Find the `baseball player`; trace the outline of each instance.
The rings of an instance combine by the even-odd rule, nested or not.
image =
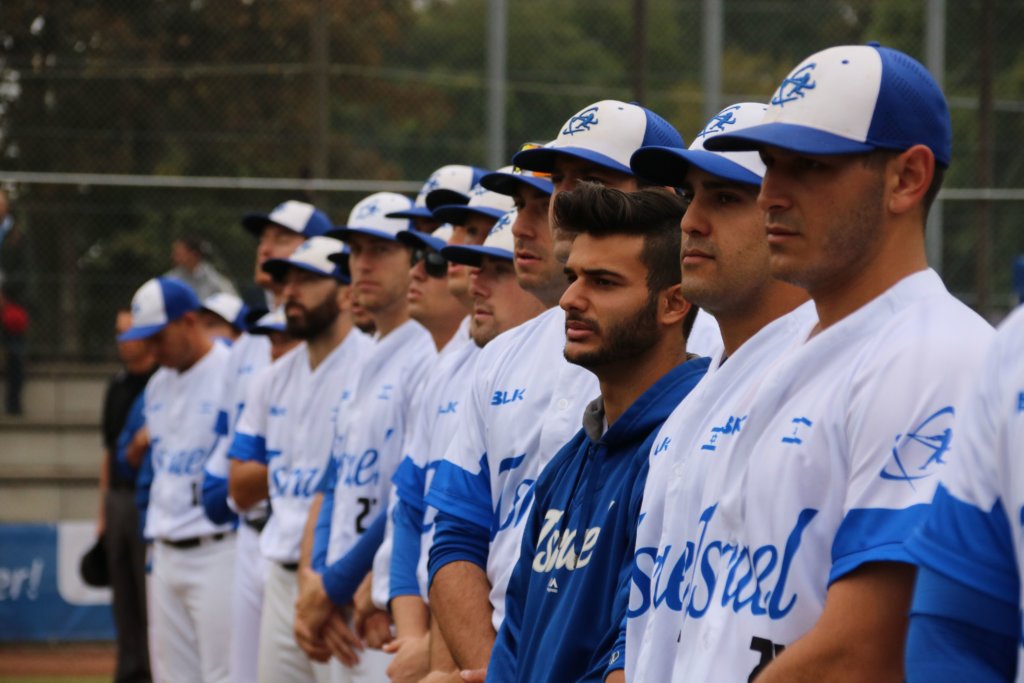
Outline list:
[[[494,639],[503,619],[505,590],[520,547],[524,519],[532,504],[533,486],[543,467],[577,430],[586,403],[598,394],[597,380],[590,371],[564,361],[565,318],[555,305],[566,288],[543,198],[521,183],[517,190],[524,201],[512,230],[516,239],[515,266],[520,285],[538,297],[550,310],[493,341],[480,355],[461,426],[434,477],[426,502],[438,510],[429,561],[431,610],[458,666],[470,669],[486,669]],[[555,196],[585,179],[630,191],[639,186],[628,166],[629,154],[644,144],[659,142],[682,145],[678,132],[656,114],[639,106],[605,99],[585,108],[568,119],[550,146],[521,151],[512,159],[518,167],[550,174]]]
[[[402,218],[411,220],[413,230],[428,234],[432,233],[444,223],[433,216],[433,208],[445,204],[465,204],[469,201],[472,190],[478,183],[485,171],[477,167],[453,164],[440,167],[431,174],[417,195],[412,206],[388,213],[386,218]]]
[[[709,360],[686,354],[686,337],[697,311],[680,294],[679,223],[687,207],[683,199],[663,189],[644,189],[631,194],[586,183],[555,198],[554,215],[559,226],[577,233],[566,267],[570,284],[559,305],[566,313],[567,339],[564,354],[569,362],[590,368],[599,377],[601,392],[583,414],[583,428],[562,448],[537,479],[534,505],[527,517],[521,551],[506,594],[506,617],[500,628],[488,670],[488,681],[604,681],[610,670],[622,668],[622,646],[615,646],[626,611],[629,573],[650,445],[661,423],[704,375]]]
[[[298,647],[293,636],[294,603],[298,593],[297,573],[301,539],[312,497],[326,470],[337,417],[337,404],[344,392],[354,390],[360,369],[372,346],[372,340],[354,328],[348,310],[347,275],[328,257],[343,250],[340,242],[326,236],[310,237],[288,258],[267,260],[262,267],[284,286],[282,293],[288,332],[304,342],[261,375],[258,392],[251,392],[229,452],[240,463],[236,473],[243,477],[250,462],[260,463],[255,471],[261,475],[274,513],[260,535],[260,552],[269,562],[260,629],[259,681],[301,681],[328,680],[327,666],[315,665]]]
[[[211,295],[202,301],[198,316],[202,325],[211,339],[218,340],[230,346],[234,344],[246,329],[245,319],[248,313],[248,308],[238,296],[225,292],[220,292]]]
[[[831,47],[802,61],[776,89],[762,124],[710,138],[705,147],[718,151],[758,150],[767,168],[757,203],[764,212],[772,275],[809,291],[818,320],[804,325],[748,397],[734,404],[732,435],[715,432],[714,451],[676,454],[686,473],[680,479],[680,494],[699,502],[697,518],[664,520],[676,528],[670,543],[651,550],[651,564],[663,567],[649,588],[651,601],[669,601],[677,609],[676,648],[653,652],[659,671],[676,678],[776,681],[800,679],[901,680],[903,645],[914,570],[904,543],[925,513],[943,465],[941,450],[956,433],[953,417],[966,384],[978,371],[977,351],[991,339],[991,327],[949,294],[925,258],[924,222],[951,156],[951,126],[945,98],[927,71],[908,55],[876,45]]]
[[[259,533],[267,521],[268,509],[256,500],[244,501],[246,510],[238,529],[236,555],[244,560],[235,563],[235,575],[232,585],[231,674],[233,683],[250,683],[257,678],[257,650],[263,589],[266,567],[259,550]],[[209,518],[218,524],[233,520],[235,513],[228,494],[230,465],[227,453],[244,405],[250,379],[271,362],[269,337],[244,333],[234,342],[228,362],[227,382],[217,420],[219,440],[206,465],[203,483],[204,508]],[[270,308],[276,308],[280,298],[280,287],[261,266],[266,260],[287,257],[307,238],[325,233],[332,225],[325,214],[308,203],[291,200],[280,204],[268,213],[255,212],[246,214],[241,221],[242,227],[257,239],[254,283],[266,291]]]
[[[234,524],[213,524],[202,511],[200,491],[204,466],[217,440],[215,424],[224,385],[229,353],[227,346],[209,341],[195,314],[201,305],[194,292],[182,281],[161,277],[147,281],[135,294],[132,301],[133,325],[120,339],[151,339],[161,368],[151,379],[144,394],[144,415],[151,446],[153,475],[146,518],[145,536],[154,540],[152,581],[156,668],[163,683],[204,681],[221,683],[228,680],[231,593],[223,588],[231,582],[234,560]]]
[[[906,673],[908,681],[1021,680],[1020,655],[1020,521],[1022,481],[1019,464],[1024,406],[1024,368],[1020,351],[1024,330],[1024,309],[1019,308],[1001,324],[976,383],[957,416],[956,443],[926,520],[907,546],[919,565],[912,608],[906,656]]]
[[[356,586],[372,565],[373,556],[382,541],[391,478],[399,463],[414,389],[438,350],[429,330],[409,317],[407,296],[410,280],[411,250],[396,239],[398,233],[409,228],[408,220],[387,218],[387,214],[409,207],[409,200],[393,193],[381,192],[361,200],[351,211],[347,225],[331,232],[346,241],[351,251],[349,262],[355,295],[374,318],[379,336],[371,353],[366,356],[358,386],[346,407],[343,401],[331,454],[330,472],[324,482],[321,507],[310,510],[320,522],[313,539],[312,555],[318,559],[311,570],[304,566],[302,591],[297,607],[296,634],[306,642],[320,630],[326,616],[349,605]],[[343,665],[336,676],[345,681],[375,681],[383,679],[389,656],[373,649],[356,653],[362,644],[349,632],[341,640],[326,633],[329,647]],[[363,628],[381,628],[389,638],[387,621]]]
[[[712,358],[706,378],[672,413],[653,442],[637,535],[634,574],[626,631],[626,668],[636,680],[671,680],[671,672],[662,668],[672,660],[654,654],[681,648],[676,641],[680,617],[676,600],[651,600],[651,584],[657,548],[673,543],[677,533],[675,520],[700,517],[699,502],[679,491],[684,453],[714,453],[741,430],[745,421],[735,415],[733,404],[787,346],[795,342],[797,330],[817,319],[805,290],[771,277],[769,267],[770,254],[757,197],[765,168],[756,152],[708,152],[705,142],[727,131],[737,131],[761,123],[767,105],[741,102],[723,109],[699,132],[688,150],[657,146],[639,149],[630,161],[636,173],[657,182],[681,188],[690,205],[682,221],[682,293],[688,300],[713,316],[720,326],[724,347]]]

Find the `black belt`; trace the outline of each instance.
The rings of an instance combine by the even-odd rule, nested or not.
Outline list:
[[[265,517],[261,517],[256,519],[251,519],[247,517],[243,517],[244,524],[253,529],[258,533],[262,532],[269,520],[269,516]]]
[[[295,562],[290,563],[279,563],[280,566],[287,571],[292,572],[296,572],[299,567],[299,563]]]
[[[174,540],[160,539],[164,544],[177,549],[190,549],[198,547],[206,543],[216,542],[228,537],[228,532],[222,532],[210,535]]]

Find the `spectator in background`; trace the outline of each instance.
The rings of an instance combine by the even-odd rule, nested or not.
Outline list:
[[[193,236],[183,236],[173,240],[171,252],[171,258],[174,268],[167,272],[166,276],[177,278],[190,285],[201,301],[216,293],[225,292],[231,294],[238,294],[230,280],[220,273],[206,260],[207,252],[205,243]]]
[[[119,463],[116,457],[118,438],[124,427],[133,404],[140,395],[157,367],[151,345],[145,341],[123,341],[117,343],[117,354],[124,367],[112,377],[108,385],[102,414],[103,462],[100,473],[100,506],[97,527],[97,535],[105,535],[113,596],[113,611],[117,633],[117,664],[115,682],[120,683],[151,680],[148,654],[145,573],[145,547],[140,530],[138,512],[135,505],[135,488],[136,470]],[[131,328],[131,310],[124,308],[117,311],[114,333],[119,336]]]
[[[8,415],[20,416],[23,411],[21,400],[24,378],[25,353],[25,338],[29,323],[29,318],[26,310],[12,299],[10,289],[0,284],[0,338],[2,338],[6,359],[6,411]]]

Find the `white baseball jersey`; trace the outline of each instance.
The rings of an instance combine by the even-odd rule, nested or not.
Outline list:
[[[153,475],[144,536],[156,539],[175,540],[208,535],[232,529],[232,525],[215,525],[206,518],[201,503],[201,489],[204,466],[218,438],[215,429],[218,411],[226,381],[225,373],[230,349],[216,342],[207,353],[185,372],[162,368],[152,377],[145,391],[144,407],[145,419],[150,435]]]
[[[717,320],[705,310],[701,309],[697,314],[686,344],[688,352],[703,356],[713,357],[723,351],[723,342],[720,329]]]
[[[480,524],[489,519],[491,531],[486,573],[491,584],[492,624],[497,631],[504,619],[505,591],[520,550],[523,525],[533,501],[533,489],[538,476],[553,456],[579,430],[585,406],[601,392],[595,375],[563,358],[565,342],[564,311],[556,307],[496,338],[480,353],[454,440],[446,451],[447,468],[437,470],[426,502],[443,512]],[[488,478],[489,499],[467,499],[467,492],[480,490],[456,480],[481,478]]]
[[[326,562],[333,563],[347,552],[381,512],[387,509],[392,477],[402,457],[402,444],[409,422],[414,391],[437,353],[433,339],[424,326],[410,319],[378,341],[366,358],[351,409],[339,416],[336,435],[330,451],[336,472],[333,509]]]
[[[467,317],[450,340],[441,351],[424,376],[411,408],[411,422],[403,446],[403,457],[394,476],[389,509],[393,509],[399,498],[408,498],[408,503],[417,508],[423,508],[423,501],[437,461],[443,458],[444,450],[451,441],[458,423],[457,416],[462,391],[473,371],[473,361],[479,350],[469,335],[469,317]],[[392,553],[394,528],[393,517],[389,514],[384,541],[374,560],[374,602],[385,606],[389,600],[391,563],[398,560]],[[415,565],[403,567],[407,573],[416,575],[420,588],[420,596],[426,601],[426,558],[433,535],[433,511],[425,511],[422,528],[420,552]]]
[[[328,466],[339,402],[343,393],[355,390],[361,367],[372,350],[373,342],[361,331],[355,329],[312,370],[307,346],[304,342],[279,359],[268,371],[260,396],[250,396],[238,425],[238,438],[232,452],[233,457],[263,462],[267,465],[268,487],[273,514],[260,535],[260,551],[267,559],[280,563],[298,562],[300,544],[312,498]]]
[[[218,412],[216,428],[220,438],[205,466],[205,473],[221,479],[228,479],[230,469],[228,459],[228,449],[234,436],[237,423],[243,409],[250,379],[255,373],[271,365],[271,355],[269,339],[265,336],[251,334],[243,332],[231,347],[225,374],[226,382],[220,407]],[[265,510],[260,506],[259,514],[264,516]]]
[[[713,426],[689,453],[674,454],[684,471],[671,495],[686,499],[684,517],[666,516],[662,523],[672,527],[656,548],[638,548],[630,615],[643,611],[644,591],[656,611],[675,612],[673,621],[648,622],[636,656],[627,654],[627,675],[633,680],[745,680],[769,664],[774,655],[806,633],[820,617],[829,585],[865,563],[881,561],[912,562],[904,543],[928,510],[953,432],[953,414],[967,384],[977,374],[979,352],[991,337],[991,327],[947,292],[937,274],[929,270],[910,275],[868,304],[816,335],[813,322],[806,324],[793,345],[779,351],[779,358],[747,401],[741,396],[726,422]],[[656,640],[645,651],[647,635]]]

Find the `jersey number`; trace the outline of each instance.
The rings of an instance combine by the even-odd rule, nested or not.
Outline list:
[[[761,657],[759,662],[752,671],[748,679],[748,683],[753,681],[771,661],[785,649],[785,645],[773,643],[767,639],[754,636],[751,641],[750,649],[759,653]]]
[[[359,498],[358,503],[362,506],[362,510],[357,517],[355,522],[356,532],[360,534],[366,532],[365,519],[371,511],[372,506],[377,503],[377,499],[363,498]]]

